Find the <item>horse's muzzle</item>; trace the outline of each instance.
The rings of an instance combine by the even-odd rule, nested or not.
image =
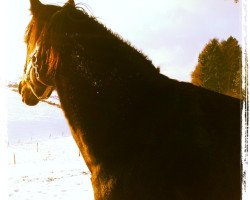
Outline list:
[[[27,84],[25,84],[22,80],[19,84],[18,90],[20,95],[22,96],[22,101],[26,104],[30,106],[34,106],[38,104],[39,101]]]

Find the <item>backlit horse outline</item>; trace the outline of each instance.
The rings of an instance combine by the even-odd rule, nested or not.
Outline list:
[[[22,96],[22,101],[29,105],[36,105],[40,100],[48,97],[54,89],[57,90],[61,105],[69,124],[73,136],[92,175],[91,179],[94,192],[95,200],[237,200],[241,198],[240,139],[240,101],[236,99],[222,95],[185,83],[172,80],[161,74],[145,56],[113,33],[82,9],[78,9],[73,0],[69,0],[64,6],[44,5],[38,0],[30,0],[32,17],[26,31],[25,38],[27,45],[27,55],[23,79],[19,85],[19,92]]]

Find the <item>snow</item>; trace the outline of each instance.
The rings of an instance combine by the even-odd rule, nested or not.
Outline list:
[[[18,93],[10,90],[6,90],[6,95],[8,100],[7,104],[8,116],[7,124],[8,134],[8,139],[10,144],[16,143],[16,142],[33,140],[46,139],[50,138],[52,136],[57,137],[66,136],[70,136],[70,131],[62,110],[54,106],[49,105],[43,102],[39,102],[37,106],[30,106],[26,105],[22,102],[21,97]],[[50,100],[48,101],[53,101],[51,99],[55,99],[54,95]]]
[[[39,200],[67,200],[71,199],[78,200],[83,199],[90,200],[94,199],[90,179],[90,174],[81,156],[79,156],[79,151],[72,137],[63,137],[61,138],[44,140],[39,142],[22,143],[9,146],[8,149],[9,183],[9,200],[32,200],[34,199]]]
[[[7,101],[5,97],[5,90],[3,86],[1,84],[1,79],[0,82],[0,199],[3,200],[7,199],[8,194],[7,193],[7,187],[6,183],[8,179],[7,174],[7,124],[7,108],[6,110]]]
[[[86,165],[70,133],[67,122],[61,109],[42,102],[33,107],[28,106],[23,103],[19,94],[6,88],[8,118],[7,122],[8,146],[7,151],[8,179],[8,200],[29,200],[33,199],[40,200],[67,200],[71,199],[78,200],[94,200],[90,178],[90,174]],[[56,99],[56,95],[52,98]]]

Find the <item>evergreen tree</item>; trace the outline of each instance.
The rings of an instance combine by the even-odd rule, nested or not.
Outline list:
[[[192,83],[195,85],[199,86],[204,87],[202,83],[203,83],[201,79],[202,79],[201,74],[202,76],[201,71],[201,65],[202,64],[198,63],[194,71],[193,70],[191,77],[192,75]]]
[[[199,86],[221,93],[235,97],[240,98],[241,90],[241,48],[238,43],[237,39],[230,37],[225,41],[220,42],[216,39],[213,39],[208,43],[200,54],[198,58],[198,63],[195,69],[192,74],[192,83]]]
[[[198,57],[198,65],[196,66],[195,75],[193,72],[192,77],[192,83],[193,83],[202,87],[219,92],[221,92],[220,72],[222,69],[224,65],[222,57],[223,56],[221,52],[220,45],[219,41],[216,39],[212,39],[205,47]]]
[[[226,68],[224,71],[224,76],[222,80],[223,82],[223,93],[231,96],[240,97],[241,89],[241,76],[242,60],[241,62],[242,56],[242,52],[237,40],[231,36],[226,40],[228,41],[223,41],[221,44],[222,51],[224,55],[225,59]]]

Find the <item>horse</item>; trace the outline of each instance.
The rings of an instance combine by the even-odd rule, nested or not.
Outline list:
[[[95,200],[223,200],[239,200],[241,196],[241,141],[240,100],[210,91],[194,85],[169,78],[161,73],[144,54],[106,27],[84,9],[77,6],[73,0],[68,0],[63,6],[44,4],[37,0],[30,0],[30,9],[32,16],[25,33],[25,41],[27,45],[27,54],[23,77],[19,85],[19,91],[25,104],[32,106],[36,105],[40,100],[48,98],[53,90],[57,91],[63,111],[69,125],[73,137],[82,155],[91,174],[91,179]]]

